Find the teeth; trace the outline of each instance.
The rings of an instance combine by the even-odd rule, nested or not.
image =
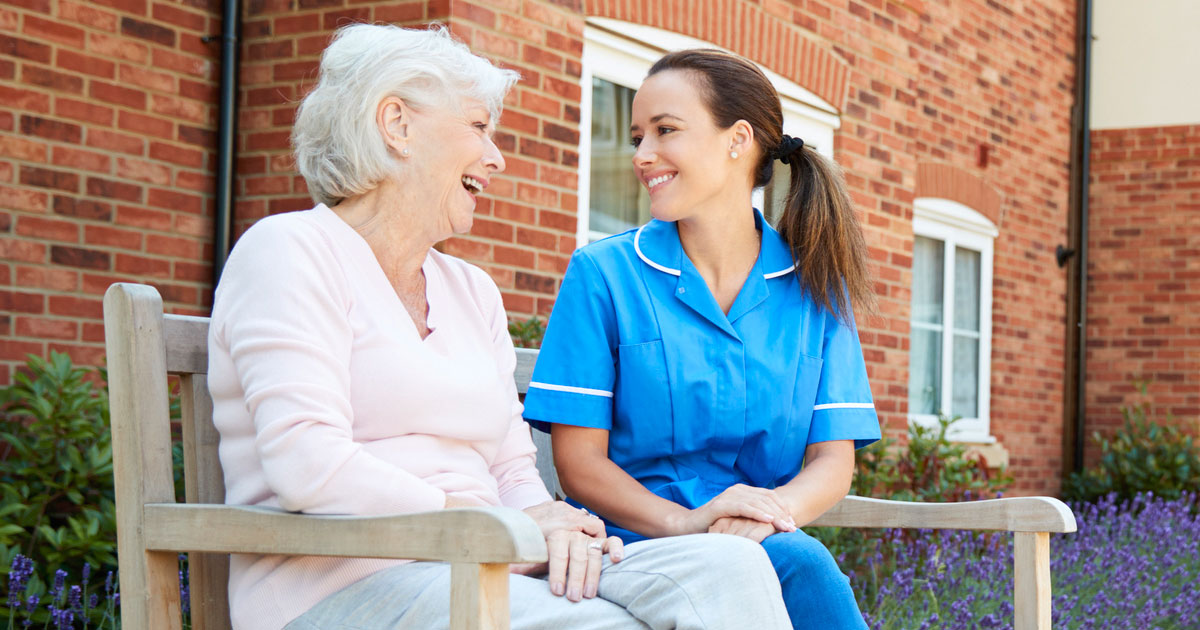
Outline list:
[[[647,182],[647,187],[652,188],[658,185],[666,182],[674,178],[675,174],[667,174],[652,179]]]
[[[464,186],[468,188],[472,193],[477,194],[482,191],[483,187],[482,183],[475,179],[469,176],[463,176],[461,180]]]

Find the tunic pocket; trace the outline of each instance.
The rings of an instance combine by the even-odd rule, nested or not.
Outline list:
[[[618,464],[670,455],[672,451],[672,415],[669,380],[662,340],[618,346],[618,369],[614,394],[614,425],[610,435],[609,456]]]
[[[823,366],[823,359],[805,355],[798,355],[790,405],[786,412],[787,428],[778,441],[780,448],[774,474],[775,482],[781,484],[787,482],[799,472],[807,448],[815,404]]]

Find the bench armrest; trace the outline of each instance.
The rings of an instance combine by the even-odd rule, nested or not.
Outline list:
[[[927,503],[885,500],[855,496],[848,496],[810,524],[816,526],[985,530],[1065,533],[1077,531],[1075,517],[1068,506],[1058,499],[1047,497],[1022,497],[951,503]]]
[[[510,508],[457,508],[410,514],[378,516],[309,515],[259,507],[204,504],[159,504],[144,505],[146,549],[157,551],[307,555],[407,559],[471,563],[522,563],[547,561],[546,542],[536,524],[526,513]]]

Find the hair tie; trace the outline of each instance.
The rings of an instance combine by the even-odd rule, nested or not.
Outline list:
[[[784,134],[778,148],[773,152],[772,157],[777,160],[781,161],[785,164],[790,164],[791,157],[804,146],[804,140]]]

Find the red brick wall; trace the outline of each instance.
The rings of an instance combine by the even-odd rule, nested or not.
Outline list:
[[[1121,424],[1120,407],[1150,402],[1153,417],[1160,420],[1173,413],[1179,425],[1200,434],[1200,125],[1093,131],[1089,222],[1086,435],[1098,430],[1105,434]],[[1147,398],[1142,396],[1133,381],[1149,381]],[[1096,457],[1089,438],[1088,458]]]
[[[481,202],[473,235],[444,243],[445,250],[480,264],[494,275],[513,314],[547,313],[574,241],[582,31],[586,15],[636,21],[704,38],[749,56],[829,100],[843,111],[834,149],[862,216],[878,277],[880,317],[860,322],[877,403],[889,432],[902,432],[906,414],[913,197],[917,190],[918,163],[961,169],[1000,195],[995,266],[992,411],[993,432],[1010,451],[1021,491],[1054,491],[1060,463],[1064,275],[1053,263],[1053,246],[1066,238],[1068,133],[1073,73],[1074,3],[1068,0],[1034,0],[1014,9],[984,0],[723,1],[690,3],[662,0],[426,0],[375,2],[348,0],[253,0],[245,6],[236,220],[238,231],[267,214],[306,207],[312,204],[289,162],[287,138],[296,103],[315,76],[317,58],[334,27],[351,19],[415,24],[440,18],[471,46],[525,76],[508,100],[498,137],[509,166]],[[207,301],[206,249],[209,245],[215,46],[199,44],[199,35],[219,31],[213,7],[118,0],[120,6],[76,5],[66,0],[23,0],[19,7],[0,9],[0,88],[7,91],[0,112],[0,203],[6,312],[3,361],[56,344],[87,347],[92,361],[99,346],[98,294],[108,280],[125,277],[156,281],[168,292],[173,308],[203,308]],[[87,241],[87,229],[125,229],[102,243]],[[85,63],[70,54],[81,49],[96,62]]]
[[[201,36],[219,31],[219,3],[202,0],[181,1],[131,0],[72,1],[64,0],[20,0],[0,7],[0,383],[8,382],[11,369],[29,353],[43,356],[53,349],[71,353],[78,362],[99,364],[103,356],[100,295],[116,279],[155,283],[172,311],[204,313],[210,300],[213,134],[215,119],[217,44],[202,43]]]

